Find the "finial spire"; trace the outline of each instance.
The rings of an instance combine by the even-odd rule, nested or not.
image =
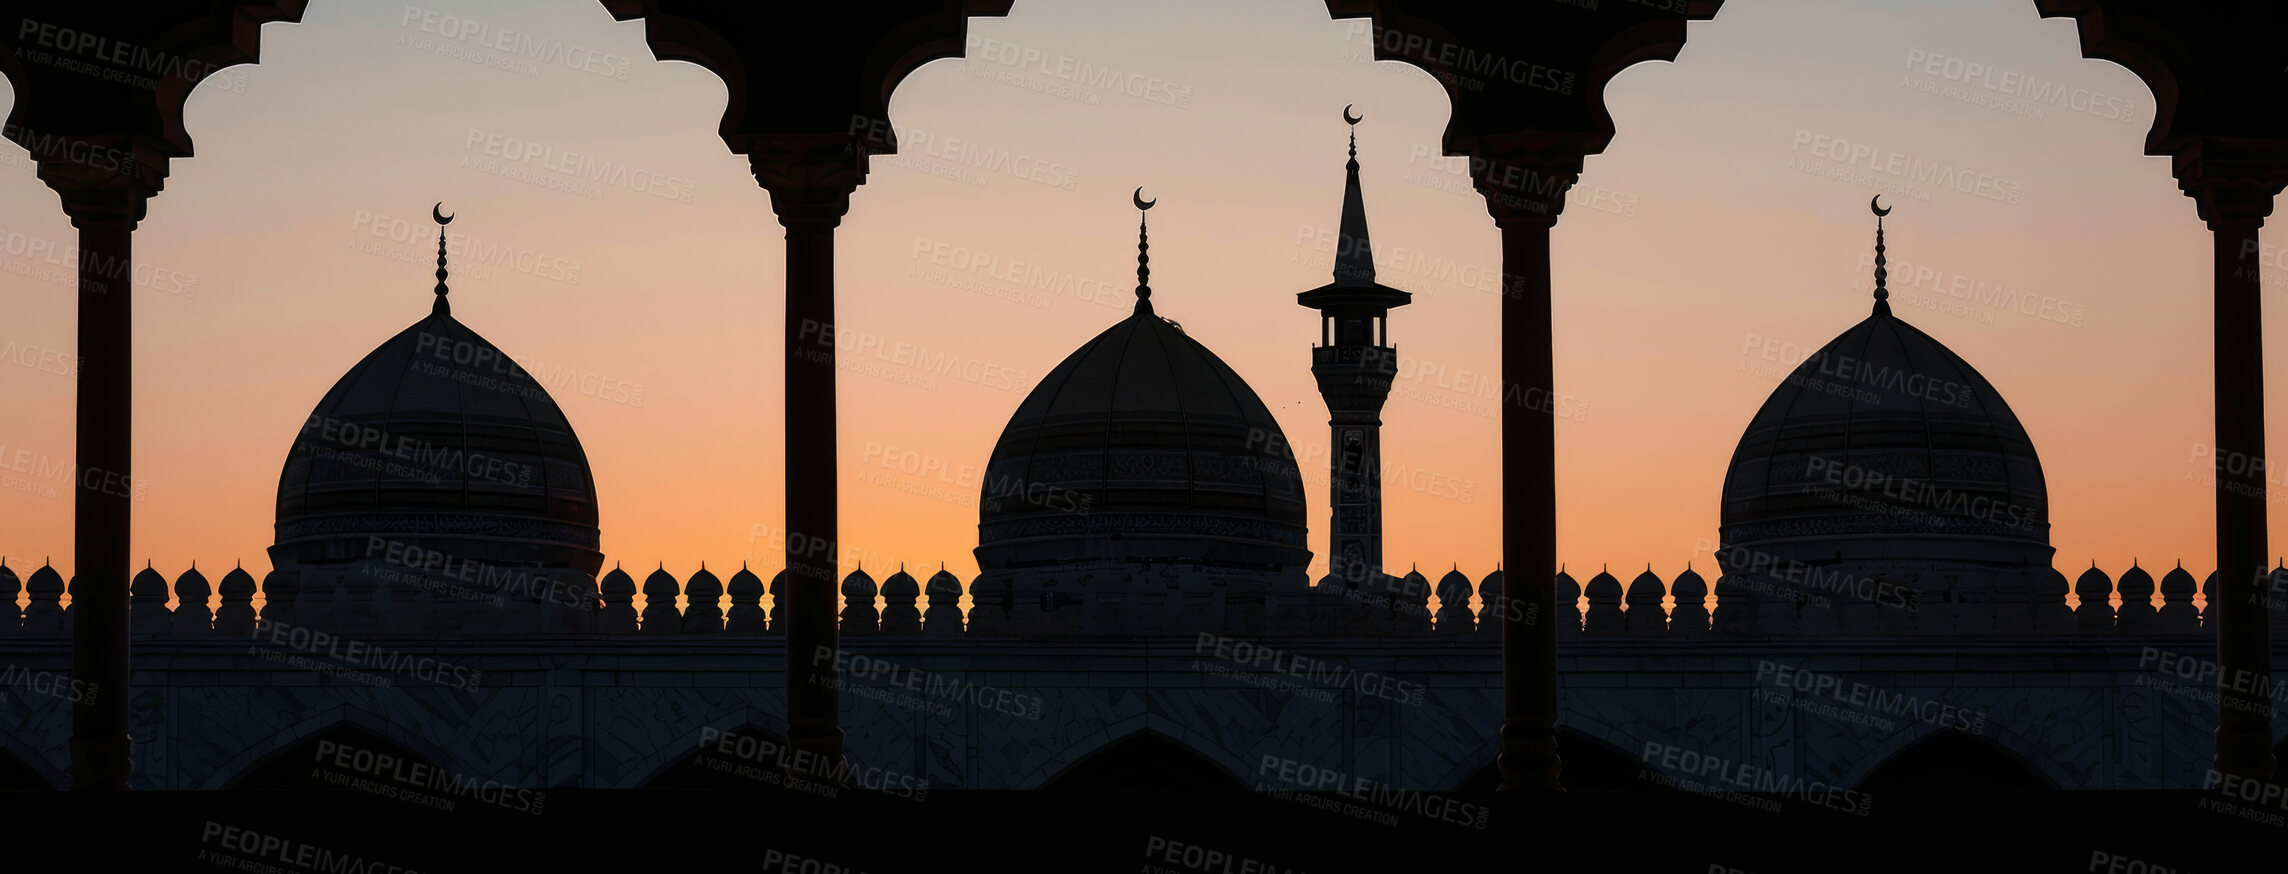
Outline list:
[[[446,281],[448,274],[447,268],[445,228],[455,217],[441,213],[441,201],[433,207],[432,217],[439,226],[438,253],[436,276],[438,281],[433,290],[436,296],[433,306],[433,314],[450,316],[450,308],[447,300],[448,288]]]
[[[1874,315],[1891,316],[1891,309],[1887,301],[1889,295],[1885,284],[1887,275],[1883,224],[1882,219],[1890,213],[1892,209],[1879,206],[1879,194],[1870,199],[1870,209],[1878,219],[1875,253],[1874,285],[1873,296],[1875,300],[1873,311]]]
[[[1156,199],[1146,202],[1141,196],[1141,186],[1132,194],[1132,202],[1140,212],[1139,224],[1138,263],[1137,271],[1138,281],[1136,292],[1138,300],[1135,312],[1143,314],[1151,314],[1153,310],[1150,300],[1151,291],[1148,285],[1148,237],[1144,213],[1156,204]]]
[[[1356,157],[1356,126],[1363,117],[1353,115],[1350,106],[1346,105],[1342,117],[1351,128],[1344,197],[1339,224],[1333,274],[1337,285],[1373,285],[1375,274],[1359,176],[1360,167]]]

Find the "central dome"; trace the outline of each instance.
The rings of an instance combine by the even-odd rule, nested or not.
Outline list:
[[[1173,562],[1252,569],[1296,568],[1308,562],[1304,500],[1297,463],[1274,417],[1250,387],[1219,358],[1173,323],[1155,315],[1146,299],[1133,314],[1080,347],[1048,374],[1017,409],[992,453],[981,498],[978,559],[985,570],[1090,562]]]
[[[1732,459],[1723,490],[1721,538],[1728,547],[1766,554],[1766,562],[1886,561],[1920,565],[2049,566],[2046,484],[2034,446],[2008,404],[1988,380],[1937,340],[1890,314],[1887,304],[1878,303],[1877,311],[1805,359],[1769,397],[1748,426]]]
[[[544,388],[496,346],[453,318],[441,300],[433,313],[381,344],[339,379],[312,411],[291,447],[279,484],[274,561],[303,566],[378,560],[377,546],[393,561],[410,546],[488,568],[564,568],[592,574],[601,566],[597,502],[587,459],[566,417]]]

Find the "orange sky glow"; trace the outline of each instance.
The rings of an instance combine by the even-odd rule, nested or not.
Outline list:
[[[1885,194],[1895,311],[1976,365],[2018,412],[2045,464],[2059,569],[2212,568],[2209,237],[2161,159],[2141,156],[2153,95],[2124,68],[2080,58],[2071,21],[2039,21],[2028,4],[1765,1],[1695,24],[1679,61],[1636,65],[1608,89],[1618,137],[1590,160],[1554,233],[1560,556],[1577,575],[1710,567],[1725,466],[1747,420],[1796,361],[1867,314],[1873,229],[1866,200]],[[429,311],[436,200],[454,213],[453,312],[541,378],[579,431],[598,484],[607,565],[772,572],[781,565],[782,238],[765,194],[717,136],[724,85],[698,66],[652,61],[639,23],[616,23],[593,1],[312,4],[303,24],[265,28],[262,64],[229,68],[194,92],[186,115],[198,156],[177,161],[136,236],[136,555],[164,570],[267,568],[277,481],[291,438],[329,386],[368,351]],[[1136,185],[1160,202],[1151,215],[1154,304],[1251,381],[1303,458],[1317,576],[1326,562],[1326,411],[1307,368],[1317,320],[1293,296],[1328,280],[1342,179],[1346,103],[1364,115],[1358,149],[1381,281],[1415,293],[1390,323],[1402,370],[1384,417],[1388,565],[1484,575],[1499,561],[1499,237],[1457,160],[1434,157],[1449,104],[1428,74],[1371,59],[1363,22],[1329,20],[1322,2],[1021,0],[1008,18],[972,20],[969,59],[931,62],[901,84],[890,107],[902,154],[876,160],[837,236],[843,568],[975,571],[976,501],[986,456],[1027,389],[1133,305]],[[74,310],[70,226],[22,149],[0,144],[0,550],[21,575],[48,556],[70,573]],[[452,35],[447,16],[584,48],[579,65]],[[2267,292],[2288,283],[2288,258],[2270,245],[2257,261]]]

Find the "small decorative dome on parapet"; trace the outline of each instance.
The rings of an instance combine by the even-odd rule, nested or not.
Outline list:
[[[1582,594],[1581,585],[1564,570],[1563,566],[1553,579],[1555,590],[1555,595],[1561,607],[1572,605]]]
[[[785,594],[786,571],[782,570],[774,575],[768,586],[769,593],[774,599],[774,603],[777,603],[776,599],[782,599]],[[774,613],[776,608],[774,605]]]
[[[720,579],[705,569],[703,563],[700,570],[693,574],[684,584],[684,593],[693,605],[703,600],[711,603],[725,592]]]
[[[859,567],[847,576],[841,583],[840,591],[843,597],[855,603],[856,599],[865,599],[869,607],[877,592],[877,583]]]
[[[2164,575],[2159,582],[2159,590],[2165,599],[2172,595],[2181,595],[2188,598],[2195,593],[2197,584],[2191,574],[2183,569],[2180,561],[2176,567]]]
[[[34,571],[26,581],[25,586],[27,592],[36,601],[42,600],[42,595],[51,596],[45,599],[51,601],[55,600],[54,596],[62,594],[66,588],[65,582],[50,564],[44,563],[40,568]]]
[[[663,562],[652,574],[648,575],[643,585],[643,592],[647,598],[655,601],[664,597],[671,603],[673,598],[679,593],[678,581],[670,574],[664,570]]]
[[[1416,567],[1411,569],[1403,578],[1403,592],[1408,594],[1421,593],[1425,595],[1431,590],[1428,579]]]
[[[21,589],[21,582],[13,570],[6,565],[4,558],[0,558],[0,601],[13,605],[16,595]]]
[[[736,601],[744,596],[758,600],[764,592],[763,582],[743,565],[742,570],[733,575],[727,583],[726,591]]]
[[[1450,605],[1458,602],[1466,604],[1471,592],[1471,582],[1467,576],[1460,573],[1457,567],[1439,579],[1436,592],[1442,604]]]
[[[217,585],[217,592],[227,601],[252,597],[256,590],[256,581],[241,567],[235,568],[224,576]]]
[[[1647,569],[1631,581],[1626,590],[1627,602],[1633,606],[1640,603],[1658,604],[1661,598],[1667,594],[1664,582],[1655,574],[1648,565]]]
[[[2129,601],[2149,599],[2155,590],[2155,582],[2148,572],[2135,564],[2133,559],[2133,567],[2123,574],[2116,584],[2115,588],[2123,598],[2126,606]]]
[[[163,576],[159,574],[147,563],[146,569],[137,573],[132,579],[130,585],[130,596],[133,601],[152,601],[163,602],[168,599],[168,586]]]
[[[1606,570],[1602,570],[1585,585],[1584,591],[1587,597],[1593,602],[1618,604],[1622,602],[1623,590],[1618,580]]]
[[[1705,580],[1695,571],[1688,566],[1671,584],[1670,589],[1678,604],[1683,605],[1689,600],[1698,602],[1705,598],[1708,590]]]
[[[179,576],[174,585],[174,591],[178,600],[187,603],[195,600],[201,604],[212,594],[213,590],[207,578],[197,570],[195,564]]]
[[[2112,578],[2097,567],[2094,560],[2091,567],[2078,576],[2074,585],[2075,594],[2085,602],[2094,597],[2101,601],[2113,592],[2114,586]]]
[[[920,595],[919,583],[901,567],[900,570],[884,580],[880,586],[881,595],[895,605],[902,603],[909,603]]]
[[[635,584],[631,576],[627,574],[620,567],[616,566],[605,575],[600,582],[600,594],[607,596],[616,595],[627,595],[632,597],[636,590]]]
[[[931,576],[927,582],[927,591],[933,603],[941,597],[958,599],[961,593],[961,581],[949,572],[941,568],[939,572]]]

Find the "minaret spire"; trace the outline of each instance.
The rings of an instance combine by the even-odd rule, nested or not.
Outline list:
[[[1156,204],[1156,199],[1146,202],[1141,196],[1141,186],[1132,194],[1132,201],[1140,213],[1139,222],[1138,265],[1137,269],[1138,283],[1136,290],[1137,300],[1136,313],[1149,315],[1153,313],[1153,308],[1150,302],[1151,291],[1148,285],[1148,237],[1144,213]]]
[[[1351,126],[1349,156],[1346,166],[1346,183],[1337,240],[1337,248],[1333,273],[1336,285],[1347,286],[1373,285],[1375,278],[1359,173],[1360,166],[1356,157],[1356,126],[1363,118],[1352,114],[1351,107],[1346,105],[1342,117]]]
[[[446,316],[450,316],[450,307],[447,299],[448,289],[446,282],[448,274],[446,267],[446,238],[445,227],[454,217],[441,213],[441,201],[433,207],[433,218],[439,226],[438,254],[436,276],[438,281],[433,290],[436,296],[432,314]]]
[[[1891,309],[1887,301],[1889,294],[1885,285],[1887,275],[1884,236],[1882,218],[1890,213],[1892,209],[1879,207],[1879,195],[1871,198],[1870,205],[1871,210],[1878,219],[1875,253],[1874,284],[1873,296],[1875,300],[1873,311],[1874,315],[1891,316]]]

